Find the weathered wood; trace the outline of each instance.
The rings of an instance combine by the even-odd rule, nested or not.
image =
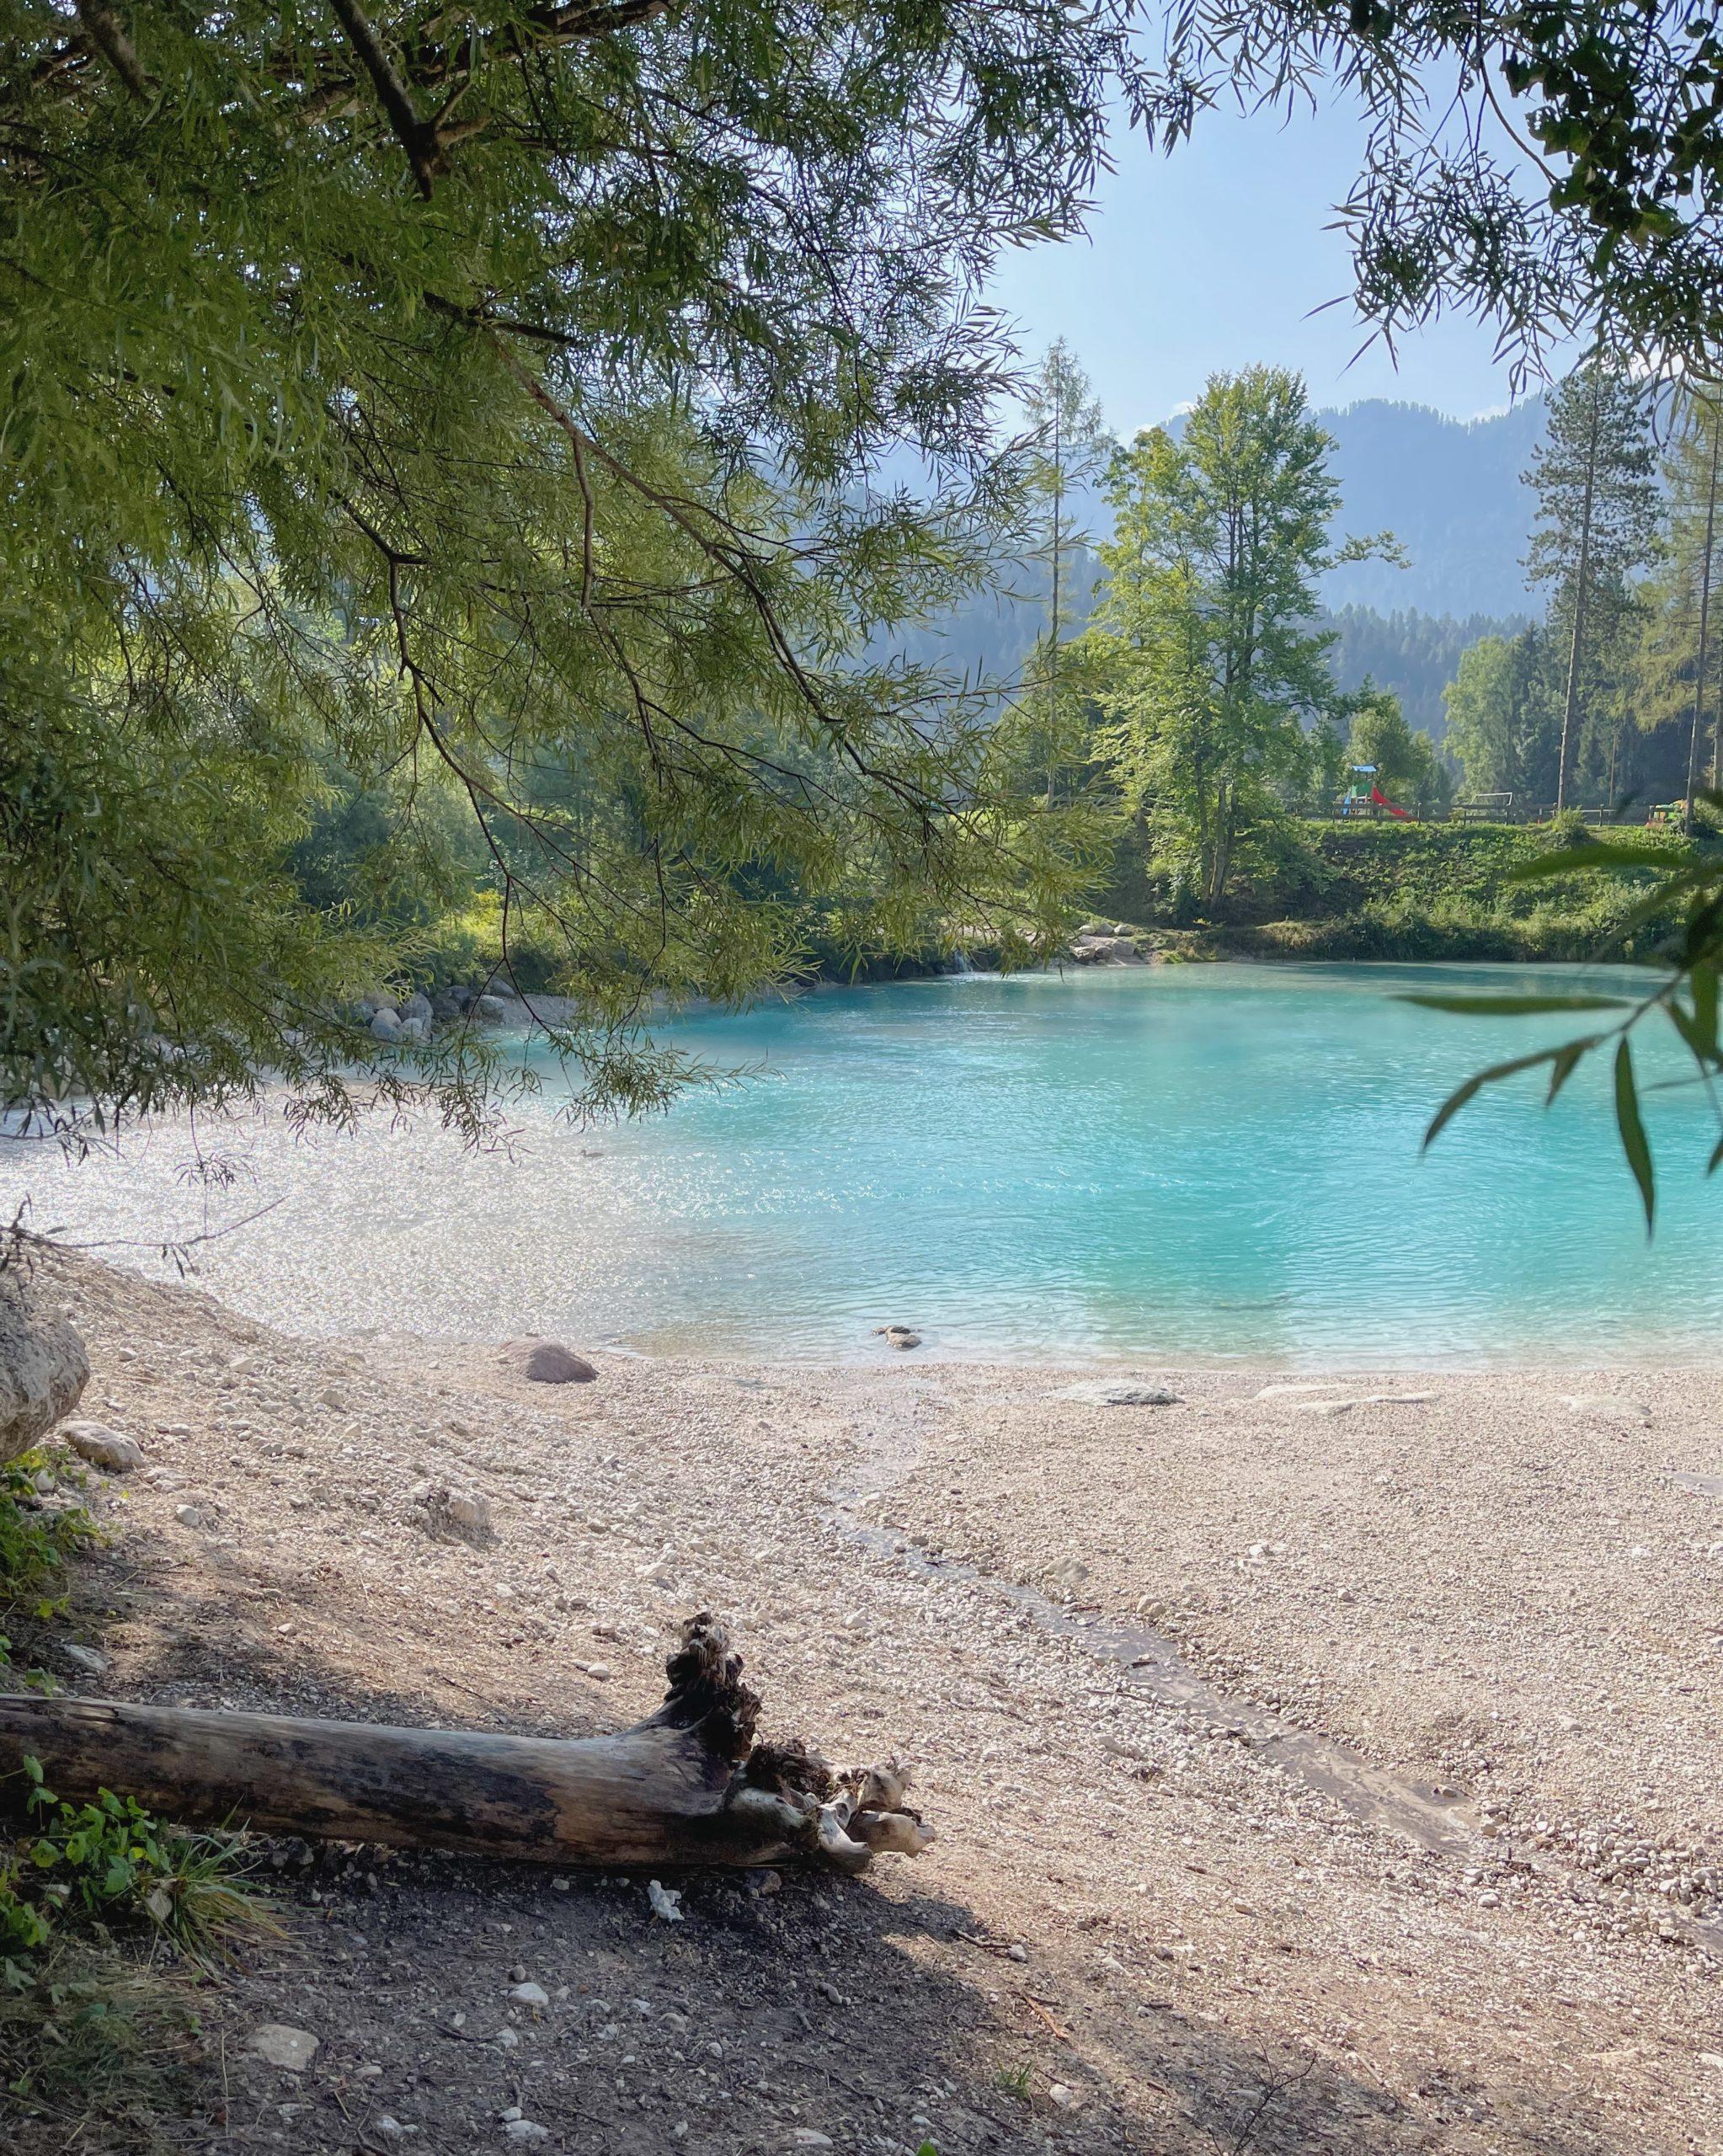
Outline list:
[[[721,1628],[705,1613],[685,1624],[681,1645],[668,1662],[669,1691],[661,1709],[643,1723],[614,1734],[563,1741],[488,1732],[421,1729],[30,1695],[0,1695],[0,1790],[22,1790],[24,1758],[40,1760],[49,1788],[76,1799],[111,1787],[186,1825],[229,1822],[312,1838],[441,1848],[558,1865],[752,1865],[803,1855],[859,1871],[878,1849],[916,1854],[933,1835],[901,1802],[907,1777],[895,1764],[839,1776],[798,1744],[755,1744],[759,1705]]]

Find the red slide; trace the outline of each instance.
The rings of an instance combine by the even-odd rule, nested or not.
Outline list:
[[[1403,820],[1410,819],[1410,813],[1390,801],[1377,785],[1373,783],[1369,798],[1373,803],[1384,808],[1392,815]]]

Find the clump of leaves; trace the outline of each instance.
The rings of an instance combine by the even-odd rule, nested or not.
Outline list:
[[[62,1924],[76,1918],[141,1921],[155,1928],[189,1958],[204,1964],[219,1956],[236,1935],[274,1929],[264,1903],[243,1881],[240,1839],[233,1835],[186,1833],[164,1828],[136,1800],[103,1789],[93,1800],[79,1805],[60,1799],[47,1787],[40,1761],[25,1758],[27,1828],[0,1874],[0,1982],[14,1989],[28,1979],[24,1960],[48,1946]]]
[[[1642,995],[1414,995],[1406,1001],[1466,1016],[1542,1017],[1566,1013],[1613,1013],[1594,1028],[1476,1072],[1455,1090],[1438,1110],[1426,1134],[1426,1145],[1483,1088],[1534,1068],[1549,1069],[1546,1106],[1552,1103],[1580,1066],[1596,1054],[1611,1058],[1614,1112],[1624,1157],[1638,1187],[1650,1233],[1656,1214],[1655,1166],[1644,1118],[1631,1037],[1646,1018],[1659,1014],[1669,1023],[1694,1067],[1691,1083],[1704,1085],[1716,1113],[1720,1134],[1708,1160],[1708,1175],[1723,1166],[1723,1096],[1716,1082],[1723,1070],[1723,1040],[1720,1040],[1720,981],[1723,981],[1723,850],[1707,832],[1698,846],[1645,847],[1592,840],[1569,851],[1548,853],[1512,873],[1520,882],[1582,873],[1635,889],[1635,900],[1618,929],[1619,947],[1627,950],[1633,930],[1668,916],[1681,923]],[[1709,826],[1723,823],[1723,792],[1700,797]]]
[[[65,1605],[65,1575],[67,1559],[99,1540],[99,1529],[81,1503],[44,1503],[45,1485],[72,1483],[73,1478],[39,1451],[31,1451],[0,1467],[0,1669],[11,1669],[13,1658],[13,1630],[19,1621],[45,1623],[62,1614]],[[45,1683],[40,1672],[13,1673],[26,1684]]]

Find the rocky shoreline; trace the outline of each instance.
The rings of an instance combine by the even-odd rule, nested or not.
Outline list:
[[[848,1884],[798,1875],[665,1879],[681,1920],[658,1915],[645,1879],[270,1847],[288,1935],[208,1993],[206,2110],[175,2126],[176,2146],[201,2151],[549,2148],[897,2152],[1336,2150],[1347,2156],[1639,2156],[1709,2146],[1723,2090],[1712,1925],[1721,1881],[1712,1606],[1723,1567],[1717,1372],[1419,1377],[1337,1385],[1234,1371],[997,1369],[895,1358],[871,1369],[635,1360],[573,1343],[595,1378],[549,1385],[527,1374],[521,1346],[294,1339],[179,1289],[86,1262],[55,1279],[93,1366],[79,1414],[137,1447],[140,1463],[93,1482],[110,1545],[86,1566],[49,1662],[72,1689],[191,1705],[573,1734],[647,1712],[680,1617],[710,1606],[734,1625],[771,1720],[845,1760],[894,1749],[914,1765],[936,1848]]]

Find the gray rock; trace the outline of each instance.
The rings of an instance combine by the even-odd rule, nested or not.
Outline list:
[[[518,2117],[504,2122],[503,2132],[508,2140],[518,2145],[534,2145],[549,2139],[548,2129],[542,2125],[523,2117]]]
[[[144,1465],[145,1453],[136,1440],[94,1421],[70,1421],[61,1427],[60,1435],[75,1454],[88,1463],[110,1473],[123,1474]]]
[[[503,1000],[494,994],[484,993],[475,997],[471,1006],[472,1013],[482,1022],[493,1025],[506,1022],[509,1013]]]
[[[415,991],[400,1005],[399,1012],[403,1020],[412,1019],[428,1020],[433,1016],[433,1007],[429,999],[424,993]]]
[[[595,1366],[560,1343],[547,1340],[524,1340],[508,1343],[503,1352],[505,1359],[518,1374],[533,1382],[553,1385],[592,1382],[599,1376]]]
[[[109,1666],[107,1657],[96,1650],[75,1643],[63,1643],[60,1650],[65,1660],[83,1673],[96,1676],[104,1674]]]
[[[476,1548],[492,1540],[493,1531],[488,1500],[481,1494],[456,1492],[440,1484],[427,1492],[423,1503],[428,1530],[438,1540],[463,1541]]]
[[[81,1337],[63,1316],[51,1316],[34,1304],[24,1287],[0,1285],[0,1465],[30,1449],[76,1406],[89,1376],[88,1359]]]
[[[1071,942],[1070,954],[1072,962],[1080,965],[1102,964],[1139,965],[1147,962],[1130,937],[1114,934],[1080,935]]]
[[[525,1981],[511,1984],[508,1995],[515,2003],[536,2009],[548,2008],[549,2002],[548,1993],[536,1982]]]
[[[415,1016],[403,1017],[399,1023],[397,1037],[403,1042],[421,1044],[429,1038],[429,1028],[428,1019]]]
[[[1176,1403],[1178,1396],[1166,1388],[1134,1382],[1118,1380],[1086,1380],[1063,1389],[1059,1396],[1087,1405],[1106,1406],[1166,1406]]]
[[[920,1335],[907,1326],[894,1324],[875,1327],[875,1335],[884,1338],[890,1348],[905,1352],[922,1345]]]
[[[268,2063],[285,2072],[301,2073],[309,2066],[318,2048],[318,2039],[310,2032],[285,2025],[264,2023],[253,2031],[248,2049]]]
[[[374,1038],[385,1043],[393,1043],[400,1038],[401,1024],[397,1013],[386,1007],[376,1011],[371,1020],[369,1030]]]

